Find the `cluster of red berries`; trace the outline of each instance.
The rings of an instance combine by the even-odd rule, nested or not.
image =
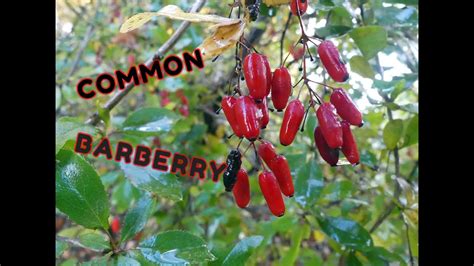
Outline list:
[[[188,99],[185,95],[183,90],[181,89],[180,89],[175,92],[176,97],[180,100],[180,104],[179,107],[176,107],[182,115],[186,117],[189,116],[189,104]],[[165,90],[161,90],[159,93],[161,99],[160,103],[161,107],[165,107],[167,105],[171,102],[170,95],[169,91]]]
[[[276,153],[274,146],[269,141],[261,140],[257,154],[265,163],[270,170],[264,169],[259,175],[259,186],[263,195],[272,214],[278,217],[283,216],[285,212],[285,205],[283,199],[282,194],[291,198],[294,194],[294,188],[290,168],[288,162],[284,156]],[[226,191],[232,191],[237,205],[241,208],[246,208],[250,201],[250,191],[249,178],[245,169],[241,168],[241,155],[239,150],[236,149],[231,151],[227,158],[227,168],[223,175],[223,180]]]
[[[314,130],[314,137],[316,146],[322,158],[333,167],[338,164],[340,150],[344,154],[348,161],[354,165],[359,163],[359,155],[355,139],[349,125],[363,126],[362,115],[348,94],[341,88],[332,88],[332,92],[329,102],[325,102],[310,89],[311,94],[317,96],[319,109],[313,108],[316,103],[311,97],[307,110],[299,98],[299,93],[296,99],[290,100],[293,88],[289,71],[283,64],[272,72],[266,56],[252,51],[244,58],[242,68],[248,91],[248,95],[242,95],[239,88],[235,91],[241,96],[224,96],[221,102],[221,108],[235,135],[240,138],[247,138],[254,147],[263,170],[259,175],[259,182],[260,188],[270,210],[276,216],[281,216],[286,212],[282,194],[291,198],[294,193],[293,183],[290,168],[285,157],[276,153],[272,144],[260,138],[260,131],[266,128],[269,122],[269,110],[266,97],[270,97],[274,108],[281,113],[284,109],[283,119],[279,134],[280,144],[284,146],[291,145],[304,121],[310,108],[315,109],[318,125]],[[223,179],[226,191],[233,191],[234,197],[238,206],[244,209],[250,202],[250,190],[247,172],[241,168],[241,155],[238,148],[232,151],[227,158],[227,167]],[[349,78],[349,74],[334,44],[327,40],[322,40],[318,47],[317,51],[322,65],[332,79],[338,82],[345,82]],[[308,0],[292,0],[290,4],[291,13],[300,16],[306,12]],[[305,49],[296,52],[293,47],[289,51],[296,58],[304,57]],[[257,149],[253,143],[257,138],[261,142]],[[270,170],[266,169],[262,161],[263,160]],[[307,82],[306,75],[304,75],[305,82]]]

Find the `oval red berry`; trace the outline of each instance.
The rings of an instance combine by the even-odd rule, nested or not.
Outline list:
[[[293,141],[298,131],[303,119],[304,115],[304,107],[302,103],[297,98],[289,103],[285,111],[282,124],[280,130],[280,143],[285,146],[290,145]]]
[[[335,46],[331,41],[325,40],[319,45],[318,50],[318,54],[322,63],[324,67],[327,71],[331,78],[338,82],[344,82],[349,78],[349,74],[346,68],[344,63],[340,57],[339,52]]]

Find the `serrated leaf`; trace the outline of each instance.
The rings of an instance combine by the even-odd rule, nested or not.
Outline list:
[[[399,119],[396,119],[389,121],[386,125],[383,131],[383,139],[387,149],[393,150],[397,145],[402,135],[403,131],[403,120]]]
[[[127,241],[129,239],[133,237],[142,230],[145,226],[148,219],[152,213],[153,209],[154,209],[155,203],[148,195],[144,195],[127,214],[126,214],[121,232],[121,242]]]
[[[352,248],[360,250],[366,250],[370,249],[373,245],[373,241],[368,231],[363,227],[353,220],[339,217],[319,217],[318,222],[320,226],[324,233],[337,242],[342,245]]]
[[[207,245],[203,239],[187,232],[175,230],[161,233],[146,240],[140,244],[139,248],[146,259],[155,262],[159,262],[163,263],[165,261],[169,263],[201,263],[205,261],[213,261],[215,258],[207,247]]]
[[[360,56],[354,56],[350,59],[349,63],[350,63],[351,70],[364,77],[373,79],[375,77],[375,73],[372,68],[368,62],[364,57]]]
[[[56,207],[74,221],[78,224],[90,229],[101,228],[108,229],[109,205],[105,190],[100,178],[93,167],[84,159],[80,156],[69,150],[62,150],[57,154],[56,175]]]
[[[178,201],[182,200],[182,193],[181,189],[182,185],[180,181],[178,180],[176,175],[169,173],[167,173],[151,168],[151,166],[145,167],[139,167],[132,164],[126,164],[122,162],[120,165],[121,169],[123,170],[125,175],[130,181],[133,185],[140,189],[144,190],[161,197],[167,198],[171,200]]]
[[[295,201],[300,204],[304,208],[312,206],[317,202],[324,186],[324,181],[322,173],[320,168],[314,158],[311,161],[307,163],[298,171],[296,175],[295,186]]]
[[[226,257],[222,264],[224,266],[234,266],[244,265],[248,258],[257,247],[262,243],[263,237],[261,236],[251,236],[243,239],[239,241],[229,253]]]
[[[95,128],[89,125],[84,124],[83,122],[76,118],[68,117],[61,117],[56,123],[56,154],[61,149],[68,140],[75,140],[78,132],[82,132],[87,133],[92,135],[95,134]]]
[[[172,111],[162,108],[144,108],[134,112],[129,116],[126,119],[123,123],[122,128],[125,133],[141,136],[155,136],[159,133],[167,132],[171,130],[172,126],[180,117]]]
[[[359,48],[366,59],[373,58],[380,51],[386,47],[387,43],[387,31],[383,27],[379,26],[364,26],[352,30],[349,34]]]

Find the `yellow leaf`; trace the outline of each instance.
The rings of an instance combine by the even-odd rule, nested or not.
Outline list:
[[[246,23],[241,20],[238,22],[240,23],[230,24],[226,22],[221,24],[215,25],[213,34],[210,37],[206,38],[200,46],[201,52],[204,58],[209,58],[214,57],[222,53],[235,45],[242,35],[245,28]]]
[[[265,5],[270,6],[277,6],[285,4],[289,4],[290,2],[290,0],[263,0],[263,3],[265,3]]]
[[[165,16],[172,19],[183,20],[191,22],[205,22],[218,24],[223,23],[228,23],[233,24],[238,22],[238,19],[232,19],[215,15],[202,14],[196,13],[189,13],[185,12],[176,5],[167,5],[155,13],[159,15]]]
[[[318,243],[322,243],[324,241],[325,237],[324,233],[323,233],[319,230],[315,230],[314,232],[313,230],[313,235],[316,242]]]
[[[156,13],[152,12],[143,12],[145,13],[140,13],[136,14],[125,21],[122,25],[120,29],[120,33],[125,33],[133,30],[138,28],[142,26],[152,18],[152,17],[157,15]]]
[[[229,24],[235,24],[239,22],[239,19],[232,19],[215,15],[211,15],[195,13],[189,13],[185,12],[176,5],[168,5],[156,12],[146,12],[137,14],[127,19],[121,27],[119,32],[124,33],[136,29],[142,26],[147,22],[154,16],[164,16],[172,19],[181,20],[192,22],[204,22],[218,24],[224,23]]]

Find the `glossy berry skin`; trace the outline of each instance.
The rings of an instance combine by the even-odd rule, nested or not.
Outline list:
[[[283,199],[278,182],[276,178],[272,172],[265,169],[259,176],[259,184],[261,191],[272,214],[278,217],[284,216],[285,211],[285,207]]]
[[[339,52],[333,43],[329,40],[325,40],[319,45],[318,49],[318,53],[321,61],[324,67],[333,80],[340,82],[344,82],[349,78],[349,74],[346,68],[344,63],[340,57]]]
[[[280,130],[280,143],[285,146],[290,145],[293,141],[298,131],[303,119],[305,110],[303,104],[297,98],[289,103],[285,111],[282,124]]]
[[[300,14],[301,15],[302,15],[306,12],[309,0],[291,0],[290,4],[290,8],[293,15],[298,15],[298,11],[297,6],[298,6]]]
[[[251,141],[253,141],[257,139],[260,133],[260,124],[257,115],[258,110],[257,106],[252,98],[248,96],[240,96],[236,101],[234,111],[234,115],[236,119],[238,127],[242,130],[242,133],[244,137]]]
[[[350,123],[346,121],[341,122],[343,134],[343,145],[341,150],[347,159],[351,164],[359,164],[360,158],[356,142],[350,128]]]
[[[271,96],[273,105],[277,111],[282,111],[286,106],[289,98],[291,94],[292,85],[291,84],[291,77],[287,68],[285,67],[282,67],[275,69],[272,80],[271,91]]]
[[[270,93],[271,89],[272,77],[272,73],[270,65],[266,56],[262,56],[264,57],[264,62],[266,70],[267,84],[266,91],[266,95],[267,97]]]
[[[274,147],[269,141],[263,140],[259,146],[258,147],[258,154],[264,161],[269,167],[270,165],[270,164],[274,158],[278,155],[276,152]]]
[[[339,159],[339,150],[337,149],[330,148],[327,143],[322,134],[321,128],[319,126],[315,128],[314,134],[314,138],[316,146],[321,156],[328,164],[332,166],[336,166]]]
[[[352,125],[361,127],[363,124],[362,115],[354,103],[345,90],[341,88],[336,88],[338,89],[334,89],[330,97],[330,101],[335,107],[337,112],[340,117],[348,122]]]
[[[225,116],[231,127],[235,135],[242,139],[243,135],[243,131],[240,128],[237,122],[236,118],[234,114],[234,109],[236,101],[236,97],[226,96],[222,98],[221,105],[223,111]]]
[[[120,231],[120,220],[118,216],[115,216],[112,221],[111,228],[112,232],[116,234],[117,233]]]
[[[248,205],[250,201],[250,191],[249,178],[247,173],[242,167],[238,172],[237,176],[237,180],[235,185],[232,191],[237,205],[241,208],[246,208]]]
[[[267,102],[265,97],[262,102],[258,103],[256,103],[256,105],[259,111],[261,112],[259,118],[260,127],[261,129],[265,129],[269,122],[270,121],[269,116]]]
[[[288,197],[292,197],[294,194],[294,187],[291,174],[290,168],[288,162],[284,156],[282,155],[277,155],[271,162],[269,166],[276,178],[279,184],[281,191],[284,195]]]
[[[255,53],[251,53],[246,56],[243,63],[243,69],[244,75],[249,92],[252,97],[258,101],[262,100],[267,94],[267,89],[269,92],[270,86],[271,76],[270,77],[267,75],[271,75],[271,71],[269,68],[269,63],[265,56]]]
[[[237,180],[237,176],[238,172],[240,169],[242,161],[241,160],[241,155],[239,151],[237,150],[232,150],[229,154],[226,161],[227,165],[227,167],[223,174],[223,181],[225,188],[227,192],[233,191],[232,190]]]
[[[321,128],[322,134],[327,143],[329,147],[334,148],[340,148],[343,144],[343,137],[342,128],[337,116],[335,108],[330,102],[324,102],[318,109],[316,113],[319,125]]]

